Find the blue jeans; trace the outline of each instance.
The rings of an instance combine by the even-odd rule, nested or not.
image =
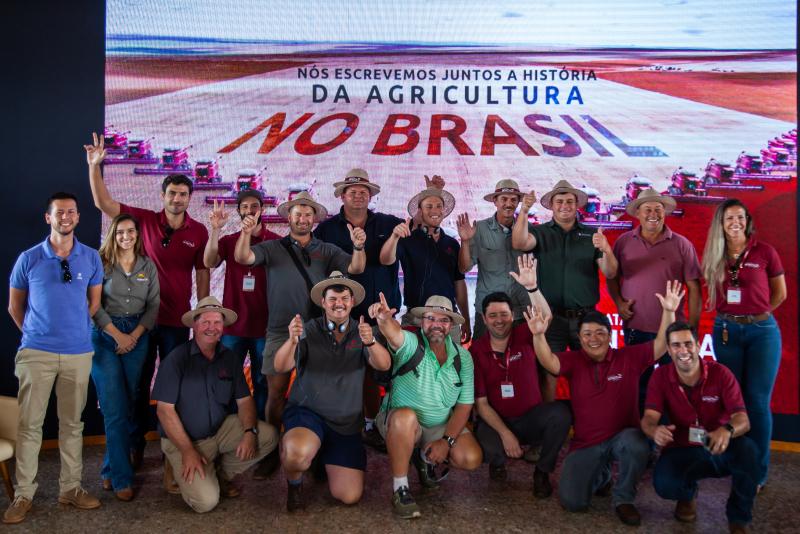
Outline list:
[[[221,339],[221,343],[240,356],[243,365],[245,357],[249,352],[250,360],[250,371],[253,387],[253,395],[256,406],[258,419],[265,420],[265,411],[267,396],[267,383],[265,375],[262,374],[263,354],[266,340],[264,336],[258,337],[247,337],[228,335],[223,335]]]
[[[625,346],[629,346],[633,345],[646,343],[654,340],[658,334],[629,328],[623,328]],[[644,406],[646,398],[647,388],[650,378],[654,371],[654,365],[644,371],[640,378],[639,389],[639,410],[640,414],[644,414]],[[671,357],[667,354],[655,362],[659,365],[663,365],[671,363]]]
[[[742,324],[724,321],[718,316],[715,320],[713,331],[713,343],[715,355],[718,361],[730,369],[740,384],[751,426],[748,436],[755,442],[759,449],[758,461],[760,472],[758,483],[762,484],[766,482],[768,471],[770,447],[773,423],[770,402],[781,358],[781,333],[775,318],[771,316],[766,320],[751,324]],[[727,325],[728,343],[722,344],[723,324]]]
[[[133,480],[133,473],[130,462],[130,432],[141,373],[148,348],[148,335],[143,333],[134,349],[123,355],[115,354],[116,344],[110,335],[95,328],[92,333],[92,341],[94,348],[91,373],[95,386],[104,420],[106,439],[106,450],[101,471],[102,479],[110,479],[115,490],[131,487]],[[130,333],[139,324],[139,316],[133,317],[112,317],[112,322],[122,333]]]
[[[189,340],[190,329],[186,327],[177,327],[161,325],[157,325],[155,329],[150,332],[150,341],[139,384],[135,412],[134,423],[131,430],[131,450],[143,451],[146,444],[145,436],[149,429],[156,429],[156,419],[155,412],[150,405],[150,389],[155,369],[155,363],[158,355],[162,361],[177,346]]]
[[[664,499],[688,501],[694,499],[697,493],[697,481],[706,478],[720,478],[732,476],[731,490],[726,506],[726,515],[730,523],[748,524],[752,518],[752,507],[756,494],[759,469],[757,462],[758,446],[745,435],[731,440],[726,452],[714,456],[703,447],[680,447],[668,448],[663,451],[654,469],[653,480],[656,493]]]

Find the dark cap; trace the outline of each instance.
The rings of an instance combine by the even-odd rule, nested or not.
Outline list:
[[[244,190],[238,193],[237,198],[237,208],[241,203],[245,198],[256,198],[262,207],[264,203],[263,194],[259,190],[255,189],[247,189],[249,190]]]

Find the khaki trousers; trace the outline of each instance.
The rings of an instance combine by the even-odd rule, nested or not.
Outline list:
[[[19,380],[18,402],[20,407],[16,448],[16,497],[22,496],[32,500],[38,486],[35,480],[38,469],[38,459],[42,438],[42,428],[54,383],[57,400],[57,412],[59,424],[59,445],[61,464],[59,483],[61,494],[81,486],[83,424],[81,417],[86,402],[93,352],[78,354],[61,354],[31,349],[21,349],[15,357],[15,374]]]
[[[227,481],[246,470],[275,449],[278,443],[278,434],[275,428],[262,421],[258,421],[257,449],[254,458],[247,460],[240,460],[236,454],[236,450],[244,435],[242,425],[237,415],[229,415],[214,436],[194,442],[194,448],[208,461],[204,467],[205,478],[201,480],[199,473],[195,473],[191,485],[182,478],[182,454],[168,438],[161,438],[162,450],[172,466],[175,479],[179,486],[184,501],[195,511],[201,513],[211,511],[218,504],[220,491],[215,462],[219,458],[220,475]]]

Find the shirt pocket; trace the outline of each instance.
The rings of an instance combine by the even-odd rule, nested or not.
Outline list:
[[[232,393],[233,383],[232,379],[226,378],[221,378],[214,384],[214,398],[217,403],[224,405],[230,404]]]
[[[502,246],[487,246],[479,250],[478,262],[479,270],[482,269],[495,273],[500,272],[507,273],[509,269],[507,267],[508,251]]]

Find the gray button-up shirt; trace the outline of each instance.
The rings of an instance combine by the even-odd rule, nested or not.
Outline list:
[[[101,307],[94,316],[94,321],[98,328],[102,329],[112,322],[112,317],[125,317],[142,314],[139,323],[148,330],[152,330],[155,325],[160,303],[160,289],[156,267],[152,261],[145,256],[139,256],[131,273],[127,275],[118,264],[107,270],[104,274]]]

